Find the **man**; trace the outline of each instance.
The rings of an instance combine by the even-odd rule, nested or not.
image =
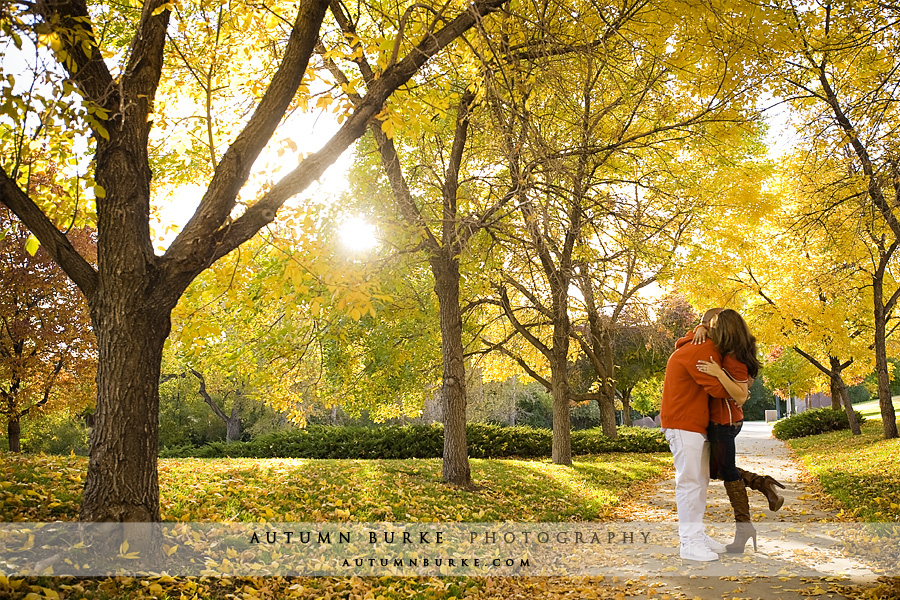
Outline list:
[[[706,534],[703,522],[709,478],[709,446],[706,439],[706,432],[709,421],[709,397],[726,398],[730,396],[715,376],[697,370],[697,360],[714,360],[721,365],[722,357],[708,338],[699,343],[692,343],[693,332],[677,341],[676,348],[668,360],[665,375],[660,416],[661,424],[673,455],[676,477],[676,501],[679,525],[680,556],[686,560],[709,561],[718,559],[717,552],[725,552],[725,545],[714,540]],[[711,320],[722,308],[707,310],[698,326],[708,329]]]

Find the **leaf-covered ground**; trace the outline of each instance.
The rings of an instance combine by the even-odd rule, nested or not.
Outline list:
[[[161,459],[159,465],[161,514],[164,521],[250,522],[399,521],[530,522],[601,521],[609,518],[618,500],[633,484],[660,476],[671,468],[671,456],[664,454],[617,454],[579,457],[570,468],[545,461],[505,460],[471,460],[474,490],[465,490],[441,484],[439,460],[188,459]],[[76,520],[87,462],[82,457],[26,456],[0,453],[0,520],[7,522]]]
[[[601,521],[618,518],[660,518],[631,511],[661,478],[671,476],[670,455],[617,455],[582,457],[570,468],[543,461],[472,460],[474,490],[457,489],[440,483],[440,460],[387,460],[383,461],[250,459],[231,460],[173,459],[160,461],[161,502],[164,520],[211,521],[566,521]],[[332,600],[388,600],[413,598],[429,600],[608,599],[644,598],[651,600],[746,597],[753,587],[712,591],[714,582],[705,582],[711,595],[678,592],[657,579],[645,577],[623,580],[610,577],[527,578],[523,577],[453,578],[282,578],[278,577],[158,578],[85,578],[40,577],[9,579],[0,575],[0,598],[37,600],[42,598],[104,600],[127,598],[238,600],[293,598]],[[898,442],[880,440],[880,423],[866,425],[862,439],[838,432],[793,443],[810,472],[821,478],[828,491],[846,502],[848,520],[882,514],[876,520],[898,520],[892,504],[899,503]],[[75,520],[87,461],[77,457],[15,456],[0,452],[0,515],[3,521]],[[871,588],[811,581],[795,585],[800,596],[900,599],[900,579],[893,578]]]
[[[790,444],[798,454],[809,472],[818,478],[824,490],[843,504],[845,515],[853,520],[883,522],[900,522],[900,439],[884,440],[881,420],[862,424],[862,435],[854,436],[847,430],[791,440]]]
[[[645,578],[626,580],[599,577],[553,578],[498,577],[494,578],[279,578],[168,578],[146,579],[124,578],[96,579],[36,578],[9,580],[0,575],[0,598],[22,598],[26,600],[56,599],[61,600],[130,600],[156,598],[160,600],[188,599],[207,600],[278,600],[284,598],[327,600],[511,600],[539,599],[556,600],[588,599],[623,600],[636,597],[657,600],[672,600],[685,597],[660,593],[661,583]]]
[[[631,487],[671,473],[671,457],[666,454],[621,454],[581,457],[569,468],[544,461],[471,460],[474,489],[465,490],[441,484],[439,460],[166,459],[159,462],[161,510],[164,521],[522,521],[535,522],[608,520]],[[667,598],[654,592],[660,584],[648,579],[622,580],[595,578],[235,578],[77,579],[54,577],[11,579],[0,576],[0,598],[109,600],[123,598],[196,599],[263,599],[288,598],[365,600],[428,599],[603,598],[618,600],[636,596]],[[87,462],[81,457],[29,456],[0,453],[0,521],[76,520]]]

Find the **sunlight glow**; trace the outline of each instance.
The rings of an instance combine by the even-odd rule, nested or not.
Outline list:
[[[371,224],[359,217],[354,217],[345,221],[339,228],[339,234],[343,245],[353,251],[365,251],[374,248],[378,243],[375,226]]]

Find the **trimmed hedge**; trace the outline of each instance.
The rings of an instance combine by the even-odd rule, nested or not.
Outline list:
[[[850,429],[849,421],[845,410],[837,411],[830,408],[818,408],[808,410],[776,422],[773,428],[773,434],[777,439],[786,440],[824,433],[837,430]],[[862,423],[866,420],[858,411],[854,411],[858,422]]]
[[[311,425],[303,429],[292,429],[259,436],[248,442],[216,442],[198,447],[188,445],[166,448],[160,450],[160,458],[213,458],[232,457],[265,458],[374,459],[441,458],[443,450],[443,425],[435,424],[379,427],[335,426]],[[467,424],[467,437],[470,458],[494,458],[511,457],[532,458],[551,456],[552,434],[550,430],[527,427],[509,427],[485,424]],[[614,440],[604,436],[599,428],[572,432],[572,454],[591,454],[609,452],[668,452],[668,445],[660,429],[642,428],[619,428],[619,438]]]

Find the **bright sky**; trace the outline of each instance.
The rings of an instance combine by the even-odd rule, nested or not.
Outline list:
[[[789,105],[767,95],[759,100],[758,104],[763,113],[764,118],[769,125],[768,140],[769,156],[773,159],[777,159],[792,148],[798,142],[798,135],[789,122]]]

